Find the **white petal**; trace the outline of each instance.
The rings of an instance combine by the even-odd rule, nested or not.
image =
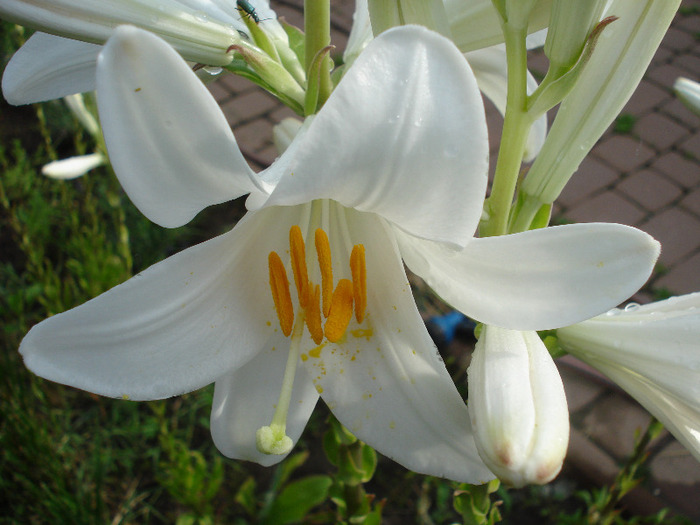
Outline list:
[[[700,115],[700,83],[694,81],[683,77],[676,78],[673,88],[675,93],[684,104],[696,114]]]
[[[258,428],[270,425],[280,393],[280,388],[286,365],[289,347],[289,339],[276,334],[268,343],[267,348],[242,367],[231,372],[218,379],[216,383],[211,419],[211,431],[214,442],[219,450],[227,457],[253,461],[265,466],[273,465],[284,459],[287,455],[265,455],[256,449],[256,432]],[[293,389],[287,420],[286,434],[296,444],[318,400],[318,393],[303,370],[298,370]]]
[[[226,16],[210,2],[169,0],[53,0],[49,2],[29,2],[21,0],[4,0],[0,5],[0,17],[49,33],[95,43],[104,43],[110,36],[115,27],[125,24],[133,24],[163,36],[189,60],[210,65],[225,65],[231,62],[231,55],[227,51],[230,45],[239,39],[238,30],[246,30],[233,5],[230,9],[237,16]]]
[[[32,35],[27,41],[13,56],[7,65],[2,78],[2,87],[3,95],[10,104],[19,105],[44,101],[63,97],[72,94],[95,90],[95,62],[101,46],[37,32]]]
[[[557,334],[562,345],[568,352],[604,373],[623,388],[656,417],[700,460],[700,308],[700,292],[641,306],[631,304],[623,310],[616,309],[590,320],[557,330]]]
[[[589,223],[552,227],[503,236],[476,239],[459,252],[441,245],[399,234],[401,252],[408,267],[423,278],[442,298],[467,315],[480,322],[517,330],[541,330],[559,327],[592,317],[622,302],[638,290],[648,278],[659,253],[659,245],[653,238],[637,229],[622,225]]]
[[[466,53],[466,57],[473,69],[479,88],[494,104],[501,114],[505,115],[507,95],[507,65],[504,45],[499,45]],[[547,125],[547,118],[544,114],[533,125],[529,133],[524,160],[528,162],[534,159],[541,148],[546,137]],[[527,75],[527,91],[530,95],[538,86],[537,82],[528,70]]]
[[[103,395],[141,400],[163,398],[194,390],[212,382],[230,370],[243,364],[264,347],[275,328],[276,317],[269,287],[269,276],[266,262],[269,251],[287,243],[287,231],[276,235],[278,223],[298,219],[298,210],[291,208],[265,211],[247,215],[231,232],[172,256],[83,305],[52,317],[35,326],[23,340],[20,349],[28,368],[44,378]]]
[[[133,27],[121,26],[107,43],[98,61],[98,105],[106,143],[114,170],[129,197],[144,215],[162,226],[175,227],[185,224],[206,206],[231,200],[254,189],[253,174],[243,157],[228,124],[215,100],[176,52],[162,40],[151,34]]]
[[[107,159],[100,153],[95,153],[91,154],[72,157],[51,162],[42,167],[42,173],[47,176],[56,179],[67,180],[79,177],[94,168],[107,163]]]
[[[416,472],[444,477],[454,480],[481,483],[493,478],[478,457],[467,410],[431,340],[416,308],[390,229],[372,215],[350,213],[347,245],[363,243],[366,251],[368,300],[367,317],[359,327],[354,318],[344,339],[336,345],[328,343],[322,346],[318,358],[310,354],[303,363],[328,406],[347,429],[378,451]]]
[[[404,26],[387,31],[371,42],[350,69],[319,113],[281,158],[264,174],[264,178],[276,187],[266,205],[290,205],[321,198],[331,198],[349,207],[377,213],[415,235],[462,244],[471,238],[481,214],[486,185],[488,146],[482,100],[472,73],[463,57],[449,40],[418,26]]]
[[[353,23],[346,47],[343,55],[344,63],[351,65],[372,39],[373,35],[370,19],[367,0],[357,0],[355,3],[355,10],[353,16]]]

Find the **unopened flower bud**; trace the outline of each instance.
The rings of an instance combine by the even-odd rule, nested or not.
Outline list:
[[[569,431],[568,409],[561,379],[553,360],[536,332],[524,332],[504,329],[492,326],[484,326],[468,371],[469,389],[469,409],[478,451],[485,464],[503,481],[518,488],[528,484],[545,484],[559,473],[567,450]]]
[[[599,22],[605,5],[605,1],[599,0],[553,0],[549,27],[544,47],[544,51],[550,62],[550,67],[559,68],[569,68],[576,63],[591,32]]]

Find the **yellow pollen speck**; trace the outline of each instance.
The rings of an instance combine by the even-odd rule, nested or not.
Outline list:
[[[305,354],[301,354],[300,357],[303,362],[306,362],[308,360],[308,356]]]
[[[356,360],[356,356],[354,355],[351,357],[351,361],[355,361]]]
[[[126,394],[124,394],[121,396],[123,400],[130,400],[130,397]]]
[[[373,335],[373,331],[370,327],[369,329],[360,329],[352,330],[351,333],[354,337],[359,338],[365,337],[368,341]]]
[[[320,358],[323,345],[320,345],[310,351],[309,352],[309,356],[315,358]]]
[[[267,326],[271,326],[272,323],[269,321],[267,321],[266,324]]]
[[[317,391],[319,394],[323,393],[324,390],[322,386],[320,385],[316,385],[315,387]]]
[[[389,423],[389,427],[392,429],[394,429],[396,425],[395,421],[390,421]]]

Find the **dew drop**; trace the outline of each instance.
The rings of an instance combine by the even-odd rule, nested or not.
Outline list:
[[[618,308],[614,308],[608,311],[607,311],[605,315],[608,316],[615,316],[617,315],[622,311]]]
[[[207,14],[201,11],[197,11],[194,15],[195,19],[199,22],[203,23],[207,23],[209,20],[209,18]]]
[[[632,312],[636,311],[640,308],[640,304],[636,303],[632,302],[634,303],[629,303],[629,304],[625,306],[624,311],[627,312]]]
[[[221,74],[223,70],[223,68],[218,66],[207,66],[201,69],[212,76],[215,76]]]

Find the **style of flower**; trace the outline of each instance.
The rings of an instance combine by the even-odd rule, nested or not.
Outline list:
[[[84,305],[41,322],[30,331],[19,348],[28,367],[43,377],[103,395],[139,400],[165,398],[216,383],[211,429],[216,446],[226,455],[269,465],[279,461],[299,437],[320,395],[343,425],[373,448],[417,472],[480,483],[493,476],[478,457],[467,410],[418,315],[401,259],[429,281],[435,290],[474,318],[498,325],[527,330],[556,327],[591,317],[628,297],[647,279],[659,251],[656,241],[636,229],[614,224],[582,224],[543,229],[497,238],[473,239],[482,210],[487,181],[488,142],[481,96],[467,62],[450,41],[419,26],[386,31],[367,46],[317,115],[308,118],[286,151],[270,168],[257,175],[248,167],[216,102],[178,54],[160,38],[134,27],[118,27],[99,58],[97,76],[98,104],[107,147],[117,176],[135,205],[151,220],[168,227],[183,225],[204,207],[248,193],[248,213],[230,232],[174,255]],[[296,284],[286,291],[290,274]]]
[[[8,63],[2,78],[3,95],[10,104],[19,105],[59,98],[76,93],[93,91],[95,87],[95,63],[102,46],[118,25],[131,24],[151,31],[161,36],[178,50],[186,60],[211,66],[225,66],[232,61],[231,45],[243,43],[242,35],[249,35],[242,18],[248,14],[239,12],[234,1],[224,2],[205,0],[41,0],[37,1],[7,0],[0,3],[0,17],[38,30],[15,54]],[[265,29],[279,39],[286,40],[286,36],[267,0],[251,0],[250,3]]]
[[[536,332],[522,332],[484,325],[477,343],[468,372],[469,410],[478,450],[486,465],[503,481],[518,488],[530,483],[543,484],[552,480],[560,471],[567,449],[569,433],[569,414],[561,377],[547,349]]]
[[[558,341],[566,351],[603,373],[625,390],[661,422],[696,458],[700,461],[700,293],[696,292],[644,305],[630,304],[623,309],[615,309],[589,320],[557,330]]]

